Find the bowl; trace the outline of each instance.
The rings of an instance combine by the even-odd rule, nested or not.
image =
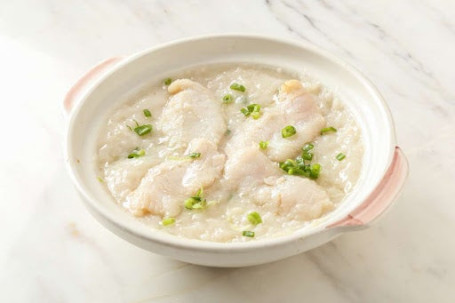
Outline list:
[[[241,35],[219,35],[192,38],[169,43],[129,56],[111,58],[100,63],[85,74],[69,91],[64,101],[64,108],[68,115],[66,142],[66,158],[68,171],[78,191],[89,210],[103,225],[122,238],[147,250],[183,261],[201,265],[221,267],[236,267],[260,264],[278,260],[298,254],[328,242],[343,233],[366,228],[387,210],[400,193],[408,172],[408,166],[405,156],[397,145],[392,117],[383,98],[370,81],[356,69],[334,56],[307,43],[261,36]],[[237,243],[218,243],[182,238],[153,229],[135,218],[115,203],[101,183],[97,181],[95,157],[97,132],[103,122],[106,112],[122,101],[122,97],[132,93],[148,82],[160,80],[180,70],[200,65],[228,62],[265,64],[295,71],[304,71],[328,87],[336,90],[355,117],[361,129],[365,148],[362,169],[357,184],[349,195],[330,213],[291,234],[281,237]]]

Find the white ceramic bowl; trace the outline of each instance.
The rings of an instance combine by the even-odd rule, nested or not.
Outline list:
[[[253,265],[274,261],[306,251],[329,241],[344,232],[366,227],[387,209],[400,192],[407,174],[407,163],[403,154],[396,145],[393,122],[386,104],[377,89],[356,69],[326,52],[305,43],[258,36],[232,35],[222,35],[187,39],[156,47],[131,56],[106,60],[88,72],[69,92],[64,102],[66,111],[70,112],[66,146],[66,155],[69,172],[81,196],[91,212],[99,221],[116,234],[134,244],[150,251],[195,264],[223,267],[233,267]],[[365,148],[362,171],[356,186],[338,208],[309,226],[283,237],[238,243],[216,243],[180,238],[153,229],[136,219],[116,204],[103,188],[104,184],[98,183],[94,158],[97,132],[107,111],[120,102],[122,98],[147,82],[158,81],[179,70],[197,65],[228,62],[243,62],[265,64],[296,71],[305,71],[328,87],[335,89],[354,114],[362,131]]]

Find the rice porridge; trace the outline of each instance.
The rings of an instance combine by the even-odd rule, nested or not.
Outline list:
[[[243,64],[231,65],[211,65],[186,70],[159,83],[153,83],[109,112],[98,137],[97,162],[100,177],[115,202],[149,226],[181,237],[220,242],[254,241],[259,238],[277,237],[291,233],[336,208],[355,185],[361,170],[363,151],[361,133],[352,115],[335,94],[312,78],[270,67]]]

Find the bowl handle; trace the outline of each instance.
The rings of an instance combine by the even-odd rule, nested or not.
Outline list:
[[[101,62],[93,67],[75,83],[67,93],[64,99],[63,106],[66,113],[69,114],[75,102],[81,91],[83,91],[89,84],[91,82],[103,74],[104,72],[124,58],[120,57],[112,57]]]
[[[346,217],[326,227],[328,228],[341,227],[360,227],[370,223],[379,217],[390,206],[400,193],[408,174],[409,167],[406,158],[400,148],[396,145],[393,159],[382,180],[366,200]]]

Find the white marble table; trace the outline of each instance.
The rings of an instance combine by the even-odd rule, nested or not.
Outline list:
[[[0,137],[3,143],[0,154],[0,302],[371,302],[455,302],[455,4],[452,0],[300,1],[257,0],[241,1],[166,0],[162,1],[52,1],[17,0],[0,2]],[[112,55],[127,54],[170,40],[195,35],[224,32],[260,33],[309,41],[339,55],[365,72],[384,94],[395,117],[399,142],[410,160],[411,172],[406,188],[396,205],[377,225],[365,231],[347,234],[328,244],[304,254],[271,264],[241,269],[214,269],[185,264],[141,250],[118,238],[97,223],[84,208],[65,170],[62,150],[65,121],[61,109],[62,97],[74,81],[93,64]]]

